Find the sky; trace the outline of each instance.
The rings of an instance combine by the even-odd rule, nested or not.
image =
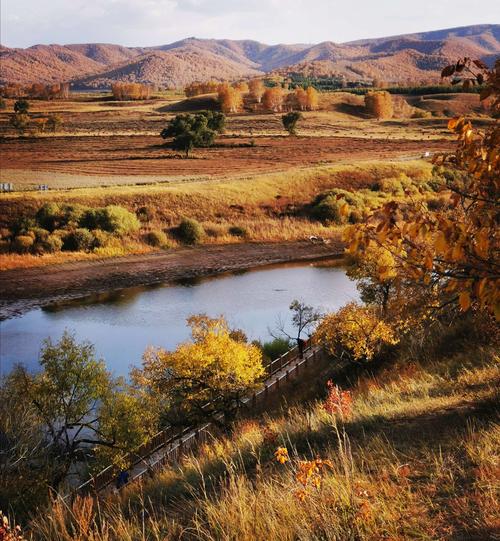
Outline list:
[[[242,39],[254,39],[268,44],[283,43],[317,43],[323,41],[343,42],[353,40],[484,23],[500,23],[500,2],[496,0],[481,0],[481,4],[465,0],[307,0],[46,0],[1,0],[1,44],[11,47],[25,47],[40,43],[116,43],[128,46],[148,46],[166,44],[186,37]]]

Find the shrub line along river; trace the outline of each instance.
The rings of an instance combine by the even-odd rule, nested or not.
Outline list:
[[[170,349],[190,337],[185,318],[192,314],[204,313],[212,317],[224,315],[232,326],[244,330],[250,340],[270,340],[270,330],[276,327],[278,316],[289,322],[290,318],[288,307],[291,301],[296,298],[324,311],[331,311],[358,297],[355,283],[348,279],[343,268],[338,266],[338,260],[276,265],[204,278],[180,280],[174,283],[126,288],[31,310],[21,316],[0,322],[0,374],[6,375],[16,363],[22,363],[32,370],[37,370],[41,342],[46,338],[58,339],[65,330],[73,331],[79,340],[88,340],[95,345],[97,355],[105,360],[108,367],[116,375],[126,375],[132,365],[140,364],[143,352],[149,346],[159,346]]]

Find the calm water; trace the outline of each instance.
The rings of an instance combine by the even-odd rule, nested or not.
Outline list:
[[[126,375],[130,366],[140,364],[142,354],[147,346],[152,345],[170,349],[190,337],[185,318],[194,313],[205,313],[211,316],[224,315],[232,326],[243,329],[250,340],[257,339],[266,340],[270,338],[269,330],[275,329],[278,317],[289,321],[288,306],[293,299],[297,298],[325,311],[337,308],[349,301],[358,298],[355,284],[347,278],[342,268],[322,263],[279,266],[171,285],[129,288],[42,309],[33,310],[20,317],[0,322],[0,373],[6,374],[16,362],[36,371],[41,341],[46,338],[58,339],[66,328],[74,332],[79,340],[89,340],[94,344],[98,355],[116,375]]]

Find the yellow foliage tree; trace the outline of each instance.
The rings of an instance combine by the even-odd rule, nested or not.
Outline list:
[[[225,84],[219,86],[218,97],[221,109],[224,113],[234,113],[238,112],[241,108],[243,104],[243,99],[241,91],[229,85]]]
[[[295,97],[298,107],[303,111],[307,109],[308,103],[308,97],[306,92],[302,87],[298,87],[295,91]]]
[[[319,325],[315,334],[316,338],[330,354],[353,361],[369,361],[379,354],[384,346],[395,345],[399,340],[394,329],[377,315],[377,310],[370,306],[362,306],[355,303],[349,303],[338,311],[327,315]]]
[[[266,108],[267,109],[274,112],[278,112],[282,110],[283,103],[284,99],[284,93],[281,87],[277,86],[275,87],[266,89],[263,96],[263,103]]]
[[[263,94],[264,94],[265,90],[265,86],[262,80],[258,79],[254,79],[249,82],[249,87],[250,95],[258,102],[256,103],[261,103]]]
[[[261,351],[255,345],[244,343],[233,334],[224,318],[213,319],[203,315],[189,317],[188,324],[191,328],[192,342],[183,343],[173,352],[157,349],[148,350],[144,356],[142,370],[135,370],[132,375],[136,383],[161,397],[161,401],[165,406],[164,410],[165,416],[171,424],[189,424],[208,419],[220,424],[217,413],[222,413],[225,425],[232,419],[243,397],[253,389],[264,374]]]
[[[317,90],[313,87],[309,86],[306,91],[307,101],[307,109],[310,110],[314,110],[318,108],[319,104],[319,94]]]
[[[368,114],[378,119],[385,119],[392,118],[393,114],[392,96],[387,91],[381,91],[379,92],[370,92],[365,95],[365,107]]]
[[[244,94],[249,92],[249,86],[247,82],[243,81],[236,82],[238,83],[233,84],[233,87],[238,90],[242,93]]]

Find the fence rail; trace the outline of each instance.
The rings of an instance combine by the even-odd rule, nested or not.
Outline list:
[[[131,480],[136,480],[148,473],[152,473],[166,463],[179,461],[182,455],[189,450],[196,444],[201,443],[208,437],[212,423],[208,422],[201,426],[179,429],[169,426],[155,434],[150,440],[122,458],[126,463],[130,464],[129,471],[132,471]],[[323,351],[316,346],[312,346],[311,341],[306,341],[304,347],[302,358],[296,346],[265,366],[267,377],[261,388],[243,399],[242,403],[250,409],[254,409],[260,404],[265,403],[271,395],[279,392],[282,381],[286,382],[298,376],[301,369],[305,368],[310,362],[314,362],[323,355]],[[118,468],[117,464],[112,464],[75,489],[74,493],[94,492],[98,493],[107,488],[116,477]]]

